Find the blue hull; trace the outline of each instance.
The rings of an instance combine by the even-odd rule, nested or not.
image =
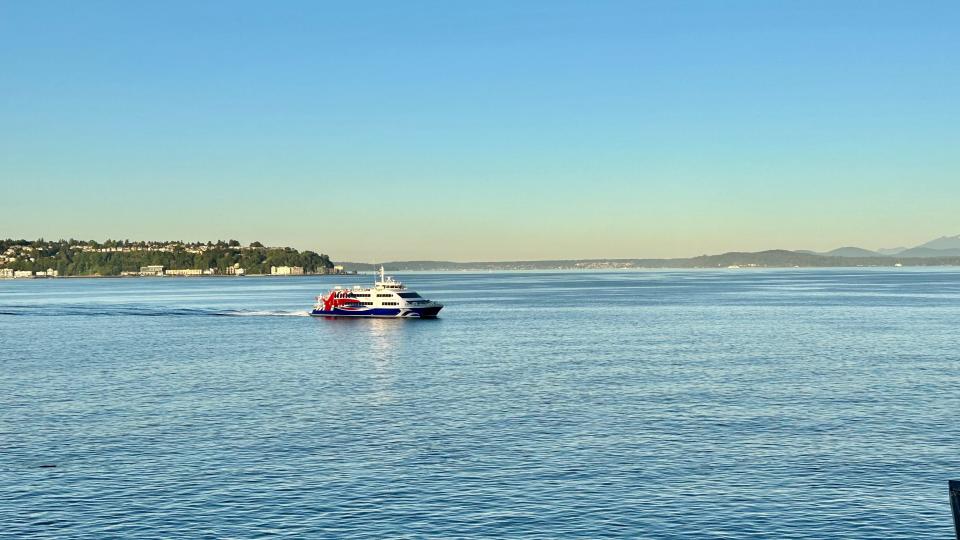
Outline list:
[[[314,309],[310,314],[311,316],[322,317],[348,317],[371,318],[435,318],[443,306],[432,306],[434,307],[416,308],[377,308],[347,309],[335,308],[331,310],[324,310]]]

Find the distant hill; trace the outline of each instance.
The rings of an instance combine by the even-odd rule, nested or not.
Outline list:
[[[944,236],[917,246],[917,248],[927,248],[937,250],[960,250],[960,235],[954,236]]]
[[[56,270],[60,276],[115,276],[130,272],[136,273],[144,266],[156,265],[171,269],[215,270],[219,274],[226,274],[229,268],[242,267],[246,274],[269,274],[272,266],[301,266],[306,273],[325,272],[334,266],[327,255],[308,251],[299,251],[290,247],[267,247],[256,241],[244,247],[237,240],[206,242],[108,240],[104,242],[76,240],[7,240],[0,240],[0,268],[16,271],[42,272],[48,269]]]
[[[951,257],[960,256],[960,248],[946,249],[935,249],[927,247],[918,246],[913,248],[908,249],[901,252],[896,255],[898,257],[936,258],[937,257]]]
[[[826,256],[815,254],[808,254],[785,250],[768,250],[759,252],[730,252],[718,255],[707,255],[686,259],[685,267],[725,267],[732,266],[749,267],[753,266],[762,267],[786,267],[803,266],[808,267],[841,266],[850,265],[841,257]],[[674,262],[680,259],[673,259]]]
[[[939,258],[960,256],[960,235],[954,236],[944,236],[914,247],[883,248],[873,251],[862,248],[850,246],[839,248],[820,254],[826,256],[853,257],[869,257],[890,256],[916,258]],[[807,250],[797,250],[796,253],[815,253]]]
[[[827,256],[850,257],[873,257],[884,256],[877,252],[857,247],[847,246],[849,247],[842,247],[821,254]]]

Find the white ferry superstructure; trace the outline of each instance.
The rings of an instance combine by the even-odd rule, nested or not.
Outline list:
[[[316,297],[316,303],[309,315],[320,317],[368,317],[391,318],[435,318],[444,305],[424,298],[416,292],[408,289],[400,282],[386,275],[382,265],[379,272],[379,280],[375,280],[374,286],[365,288],[358,285],[351,288],[336,287],[325,295]]]

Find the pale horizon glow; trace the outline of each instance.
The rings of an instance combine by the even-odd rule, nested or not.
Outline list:
[[[957,68],[959,3],[733,2],[486,2],[472,5],[431,2],[362,4],[215,2],[127,3],[7,2],[0,8],[0,237],[208,241],[232,239],[325,252],[335,261],[445,260],[462,261],[677,257],[771,249],[894,248],[960,233],[960,72]]]

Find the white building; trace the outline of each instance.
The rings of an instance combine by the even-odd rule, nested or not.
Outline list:
[[[150,265],[148,266],[144,266],[140,268],[140,276],[160,276],[164,275],[164,267],[161,265]]]
[[[303,275],[304,271],[302,267],[279,266],[271,266],[271,275]]]
[[[4,278],[9,279],[14,277],[14,270],[9,268],[0,268],[0,278]]]
[[[201,269],[172,269],[164,271],[164,275],[171,276],[200,276],[204,274],[204,271]]]

